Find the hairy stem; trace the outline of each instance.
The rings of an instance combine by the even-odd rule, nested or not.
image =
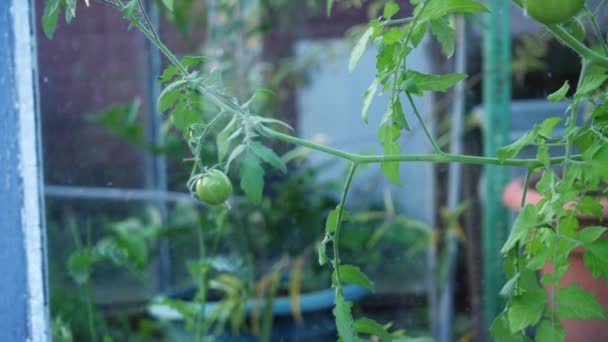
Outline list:
[[[333,244],[334,257],[333,266],[335,270],[336,274],[336,287],[339,291],[342,287],[340,269],[341,260],[340,262],[339,246],[341,229],[343,218],[344,209],[346,202],[348,193],[352,183],[353,178],[357,168],[358,164],[352,161],[350,167],[338,209],[337,220],[337,224],[336,229],[334,233]]]
[[[262,127],[260,132],[268,137],[306,147],[314,150],[332,155],[360,164],[391,162],[423,162],[446,163],[461,163],[477,165],[498,165],[531,168],[536,168],[545,165],[536,159],[507,159],[501,162],[498,158],[475,156],[450,154],[446,153],[440,154],[408,155],[369,155],[355,154],[336,149],[282,133],[276,131],[266,127]],[[563,157],[554,157],[549,160],[550,164],[554,165],[562,163],[567,158]],[[574,155],[570,157],[576,159],[580,158],[580,155]]]

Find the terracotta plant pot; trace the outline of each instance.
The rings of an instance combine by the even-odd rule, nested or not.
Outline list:
[[[608,310],[608,282],[602,279],[597,279],[593,277],[591,273],[585,266],[583,260],[584,249],[580,247],[572,251],[569,257],[571,265],[557,287],[560,288],[574,283],[578,284],[581,288],[590,291],[596,295],[605,312]],[[588,341],[608,341],[608,321],[596,320],[562,320],[562,323],[567,332],[567,341],[571,342]],[[503,202],[510,209],[515,212],[520,211],[521,198],[523,194],[523,178],[519,178],[510,182],[505,189],[503,195]],[[543,197],[532,187],[528,189],[525,204],[537,204]],[[596,219],[586,216],[579,216],[579,220],[581,228],[594,225],[602,225]],[[548,273],[552,273],[552,265],[547,263],[541,271],[541,276]],[[604,199],[602,203],[604,211],[604,216],[608,218],[608,205]],[[550,291],[549,287],[546,287],[546,291]]]

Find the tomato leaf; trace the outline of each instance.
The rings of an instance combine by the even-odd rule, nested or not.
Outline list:
[[[513,228],[507,241],[502,248],[501,253],[505,254],[515,247],[519,241],[523,239],[527,236],[529,231],[537,222],[537,218],[536,207],[532,205],[526,205],[520,212],[517,217],[514,223]]]
[[[279,170],[283,173],[287,173],[287,168],[284,162],[274,151],[269,148],[258,142],[255,142],[249,146],[252,152],[265,162],[274,168]]]
[[[401,147],[397,140],[401,135],[399,126],[393,123],[392,119],[385,120],[380,127],[378,131],[378,137],[383,147],[385,156],[401,155]],[[400,164],[397,162],[382,162],[381,168],[385,175],[389,180],[397,185],[401,184],[399,173]]]
[[[240,184],[247,197],[251,202],[256,203],[261,202],[264,182],[263,175],[264,177],[264,170],[260,164],[260,160],[253,154],[246,154],[244,158],[241,160],[240,169],[240,174],[241,180]]]
[[[221,132],[217,134],[216,141],[217,146],[218,150],[218,157],[219,161],[224,160],[230,146],[229,137],[234,133],[236,126],[237,121],[236,116],[233,116],[231,120]]]
[[[597,300],[596,296],[592,292],[580,289],[579,284],[572,284],[559,290],[556,296],[556,311],[558,316],[562,319],[574,319],[578,320],[595,319],[604,319],[606,318],[604,310]]]
[[[372,336],[376,336],[383,340],[392,340],[392,336],[390,334],[384,326],[371,319],[367,318],[360,318],[355,321],[355,328],[358,333],[363,334],[367,334]]]
[[[391,18],[394,15],[400,10],[400,6],[393,1],[391,0],[384,6],[383,13],[383,17],[387,19]]]
[[[556,103],[562,100],[566,97],[567,92],[569,91],[570,87],[569,81],[565,81],[565,83],[558,90],[551,94],[547,97],[549,101],[553,102],[551,103]]]
[[[369,27],[358,40],[350,55],[349,68],[349,72],[353,72],[355,68],[366,49],[374,30],[373,27]]]
[[[498,159],[502,164],[507,158],[512,158],[518,155],[523,148],[529,145],[533,144],[536,138],[536,131],[527,131],[524,135],[514,142],[508,145],[498,149],[497,154]]]
[[[379,84],[379,79],[375,78],[365,92],[364,96],[364,100],[362,112],[362,118],[365,123],[368,123],[368,117],[369,109],[372,103],[373,99],[376,94]]]
[[[361,271],[359,267],[351,265],[340,265],[340,270],[341,282],[353,284],[372,290],[373,290],[373,284],[371,280]],[[333,278],[335,279],[336,275],[334,270]]]
[[[553,322],[549,320],[543,320],[537,328],[536,332],[535,341],[538,342],[564,342],[566,339],[566,332],[559,321],[559,320]]]
[[[544,311],[547,299],[547,295],[544,289],[539,289],[532,291],[526,292],[521,295],[514,297],[511,301],[508,308],[508,316],[510,332],[515,333],[519,331],[522,331],[529,326],[533,326],[541,319],[543,311]]]
[[[341,289],[336,290],[335,305],[333,311],[339,336],[344,342],[357,342],[358,340],[357,334],[355,328],[355,324],[351,312],[351,303],[345,301]]]
[[[188,129],[191,125],[197,123],[200,118],[200,113],[192,108],[189,108],[186,102],[179,102],[176,106],[172,113],[172,117],[174,125],[179,129],[183,131]]]
[[[488,12],[487,8],[479,2],[471,0],[431,0],[427,7],[421,12],[422,7],[418,6],[414,12],[414,15],[418,17],[420,21],[430,20],[440,18],[451,13],[471,13]]]
[[[56,30],[58,19],[59,14],[61,10],[60,0],[47,0],[42,19],[42,27],[45,34],[48,39],[52,39]]]
[[[432,33],[440,44],[444,55],[449,58],[453,56],[455,47],[455,31],[452,27],[447,19],[443,18],[439,19],[431,20],[431,31]]]
[[[70,275],[77,284],[81,285],[86,283],[90,278],[92,272],[92,268],[93,264],[99,260],[99,256],[93,249],[89,248],[83,248],[72,253],[69,258],[67,267]]]
[[[502,313],[496,318],[492,324],[490,331],[494,341],[499,342],[521,342],[530,341],[523,334],[522,332],[517,332],[512,335],[509,325],[509,321],[506,313]]]
[[[467,75],[462,73],[456,73],[439,75],[431,74],[426,74],[411,70],[406,71],[406,79],[401,85],[402,90],[418,95],[422,95],[424,91],[433,91],[444,92],[457,83],[467,78]]]

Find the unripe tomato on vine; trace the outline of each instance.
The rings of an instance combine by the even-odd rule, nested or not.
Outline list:
[[[212,205],[219,205],[224,203],[229,198],[233,191],[231,181],[223,172],[214,169],[210,171],[197,180],[195,189],[197,197],[203,202]]]
[[[573,17],[585,6],[585,0],[525,0],[523,2],[525,11],[532,17],[543,24],[558,24],[564,22]]]

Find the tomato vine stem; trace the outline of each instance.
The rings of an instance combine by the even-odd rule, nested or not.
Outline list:
[[[332,241],[334,255],[333,262],[333,266],[335,270],[336,274],[336,290],[340,291],[342,287],[342,283],[340,269],[340,260],[339,247],[341,228],[343,220],[344,214],[344,210],[347,198],[357,167],[359,164],[355,162],[351,162],[344,188],[338,208],[336,229],[334,233],[333,243]]]
[[[360,164],[391,162],[422,162],[445,163],[460,163],[478,165],[496,165],[533,168],[541,167],[545,164],[536,159],[507,159],[502,161],[497,158],[477,156],[449,154],[450,153],[434,154],[408,155],[370,155],[354,154],[340,150],[282,133],[276,131],[267,127],[261,127],[261,133],[268,137],[309,148],[321,152],[329,154]],[[564,156],[551,158],[548,162],[552,165],[561,164],[567,157]],[[572,155],[571,158],[576,159],[580,158],[580,155]]]

